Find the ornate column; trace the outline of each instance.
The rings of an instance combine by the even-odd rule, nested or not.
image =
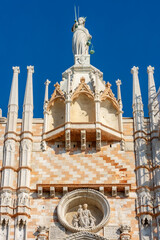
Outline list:
[[[96,80],[95,83],[96,81],[95,88],[95,101],[94,99],[95,103],[95,111],[96,117],[95,115],[96,122],[100,122],[100,98],[99,83],[99,75],[98,71],[95,71],[95,76]]]
[[[34,68],[33,66],[29,66],[27,67],[28,73],[26,87],[24,100],[23,109],[22,128],[21,139],[20,158],[19,178],[18,181],[18,187],[23,188],[30,188],[30,170],[31,172],[30,165],[32,146],[32,129],[33,109],[33,89],[32,76],[34,72]]]
[[[153,166],[153,179],[154,195],[155,199],[154,202],[154,206],[156,217],[158,236],[160,239],[160,177],[159,179],[160,170],[159,165],[160,167],[160,153],[158,137],[159,133],[158,132],[158,114],[155,114],[159,111],[158,107],[158,103],[154,78],[153,73],[154,75],[154,67],[149,66],[147,67],[148,79],[148,106],[149,112],[150,126],[151,146],[151,151]]]
[[[28,70],[27,77],[27,81],[26,85],[24,101],[23,108],[22,129],[21,137],[20,154],[19,170],[18,179],[18,186],[19,190],[18,191],[17,212],[17,236],[23,229],[23,237],[24,238],[21,238],[26,240],[25,236],[26,234],[26,227],[28,218],[30,215],[30,202],[29,198],[30,188],[30,180],[31,164],[32,142],[32,131],[33,109],[33,79],[34,67],[32,66],[28,66],[27,69]]]
[[[13,180],[12,180],[14,168],[14,163],[15,147],[16,135],[16,131],[18,112],[18,75],[20,72],[19,67],[13,67],[13,77],[12,84],[9,101],[8,108],[7,122],[6,129],[5,137],[4,150],[4,154],[2,172],[2,178],[1,187],[10,188],[8,189],[13,188]]]
[[[43,108],[44,112],[43,111],[44,115],[44,120],[43,133],[47,132],[48,128],[47,127],[48,113],[47,109],[48,101],[48,87],[50,83],[51,82],[47,79],[45,83],[44,83],[46,87],[45,88],[45,93],[44,104]]]
[[[121,133],[121,139],[122,137],[121,144],[121,150],[124,151],[125,149],[125,144],[123,134],[123,122],[122,115],[123,113],[122,108],[123,108],[121,96],[121,91],[120,87],[121,83],[121,80],[118,79],[116,82],[117,88],[117,95],[119,106],[120,107],[118,115],[119,123],[119,129]]]
[[[66,124],[68,122],[70,122],[70,106],[71,102],[70,91],[70,87],[71,75],[72,71],[70,70],[67,71],[68,76],[67,85],[67,90],[65,104],[66,108],[65,109],[65,120]]]
[[[130,70],[133,75],[133,106],[132,104],[133,109],[134,129],[134,133],[136,160],[136,167],[135,172],[136,170],[137,184],[137,195],[138,195],[136,203],[137,207],[137,215],[139,218],[140,235],[140,239],[142,240],[144,236],[146,236],[148,240],[149,240],[153,239],[152,232],[152,222],[153,206],[151,194],[150,189],[150,167],[148,164],[146,142],[146,136],[144,128],[144,117],[143,106],[140,88],[138,76],[138,67],[134,67]],[[146,224],[146,222],[150,223],[151,224]]]
[[[9,233],[9,223],[8,216],[14,215],[13,214],[13,201],[12,197],[13,193],[12,191],[15,187],[13,184],[13,179],[15,164],[15,150],[17,137],[16,134],[17,121],[18,113],[18,75],[20,72],[19,67],[13,67],[13,77],[8,107],[7,123],[6,128],[4,143],[4,149],[3,160],[2,169],[1,190],[1,199],[0,208],[1,222],[4,226],[6,230],[8,235],[8,239],[10,238]]]
[[[49,114],[47,109],[48,103],[48,87],[50,83],[51,82],[47,79],[45,83],[44,83],[46,87],[45,88],[45,92],[44,103],[43,108],[44,112],[43,110],[44,118],[43,131],[43,135],[46,131],[47,133],[48,127],[48,114]],[[42,139],[41,145],[42,151],[45,151],[46,149],[46,142],[43,140]],[[43,137],[44,139],[44,134]]]
[[[71,75],[72,71],[71,70],[67,70],[69,71],[66,71],[68,75],[67,86],[66,98],[65,103],[65,123],[69,123],[70,121],[70,106],[71,102],[70,91],[70,87]],[[65,145],[66,151],[69,151],[71,148],[71,136],[69,128],[68,130],[65,130]]]
[[[100,122],[100,98],[99,83],[99,72],[97,71],[94,72],[95,76],[95,99],[94,97],[95,105],[95,117],[96,125]],[[101,130],[97,128],[99,126],[96,126],[96,149],[98,151],[102,150],[101,149]]]

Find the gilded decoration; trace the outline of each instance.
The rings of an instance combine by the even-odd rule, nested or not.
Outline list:
[[[58,98],[61,98],[64,102],[65,99],[64,94],[60,88],[60,87],[59,83],[57,83],[54,85],[55,89],[52,95],[50,100],[49,101],[47,109],[51,109],[49,108],[54,105],[54,101]]]
[[[119,110],[119,106],[118,102],[113,93],[111,89],[111,84],[108,82],[107,81],[106,87],[104,91],[101,96],[101,101],[106,101],[104,100],[109,99],[113,104],[116,108],[118,110]]]
[[[87,95],[89,98],[94,99],[94,97],[93,93],[85,82],[85,78],[83,76],[80,80],[80,84],[79,85],[75,91],[72,96],[72,101],[76,98],[82,93]]]

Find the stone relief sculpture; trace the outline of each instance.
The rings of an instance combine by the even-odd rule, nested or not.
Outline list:
[[[1,205],[11,206],[10,205],[12,204],[12,200],[11,193],[5,191],[5,193],[4,191],[1,195],[0,201],[1,199]]]
[[[18,205],[24,205],[29,206],[29,197],[28,193],[22,192],[18,195]]]
[[[81,206],[80,204],[77,212],[73,217],[73,226],[76,228],[91,228],[95,226],[95,222],[96,220],[92,215],[90,211],[90,210],[86,209],[88,208],[88,205],[86,204],[84,204],[82,209],[82,204]]]
[[[74,55],[87,55],[88,53],[89,45],[88,41],[93,37],[89,34],[89,32],[85,27],[85,20],[87,20],[83,17],[81,17],[77,19],[79,20],[77,21],[76,21],[72,28],[72,32],[74,32],[72,42],[72,50]]]

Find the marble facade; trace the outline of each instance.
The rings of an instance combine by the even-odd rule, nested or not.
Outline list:
[[[64,239],[69,240],[74,239],[143,240],[160,239],[160,126],[160,91],[156,92],[154,77],[154,68],[150,66],[147,68],[148,78],[148,98],[149,118],[144,118],[143,106],[138,75],[138,67],[133,67],[131,71],[133,78],[133,118],[124,118],[121,94],[121,81],[117,79],[117,98],[113,93],[109,82],[104,81],[102,72],[90,64],[90,56],[87,46],[85,52],[77,52],[74,46],[74,65],[62,73],[62,80],[54,85],[54,90],[52,96],[48,97],[49,80],[45,81],[44,115],[42,119],[33,118],[33,80],[34,66],[27,66],[27,79],[23,107],[23,119],[18,119],[18,77],[20,73],[20,67],[13,67],[13,77],[8,107],[8,114],[6,118],[0,113],[0,181],[1,185],[0,196],[0,239],[7,240],[53,240]],[[81,31],[80,25],[77,31]]]

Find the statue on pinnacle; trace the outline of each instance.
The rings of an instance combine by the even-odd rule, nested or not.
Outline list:
[[[85,28],[85,24],[86,18],[82,17],[79,17],[77,21],[76,19],[75,22],[72,28],[73,35],[72,44],[72,50],[74,55],[88,55],[88,50],[91,43],[91,41],[90,41],[92,37],[89,33],[88,29]]]

